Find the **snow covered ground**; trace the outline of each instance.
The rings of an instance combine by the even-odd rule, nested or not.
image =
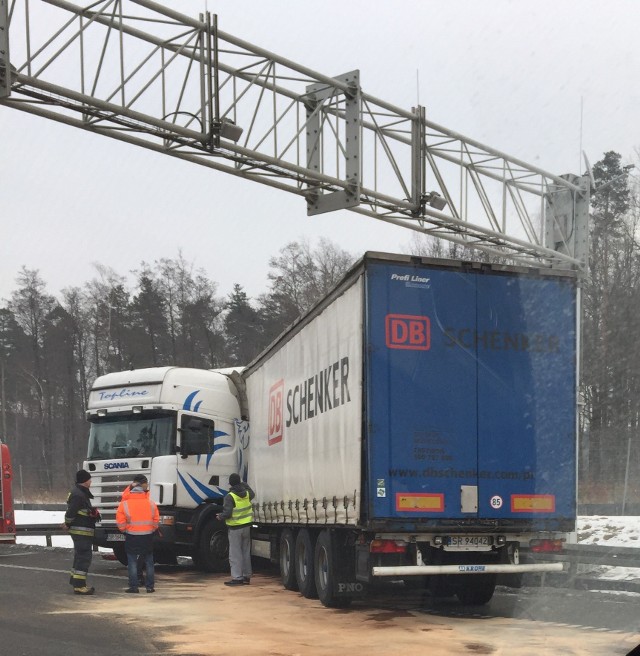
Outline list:
[[[602,546],[609,546],[640,547],[640,516],[583,516],[578,518],[578,544],[596,544]]]

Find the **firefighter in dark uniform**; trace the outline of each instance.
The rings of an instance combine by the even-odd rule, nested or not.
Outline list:
[[[101,518],[98,510],[92,507],[91,500],[93,496],[89,489],[91,484],[91,474],[83,469],[76,473],[76,484],[70,492],[67,499],[67,509],[64,522],[72,538],[74,546],[74,557],[70,580],[74,593],[81,595],[92,595],[96,589],[87,586],[87,576],[92,558],[93,541],[96,522]]]

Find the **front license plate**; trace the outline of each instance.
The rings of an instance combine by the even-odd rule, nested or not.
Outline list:
[[[125,535],[121,533],[117,533],[119,534],[108,534],[107,539],[108,542],[117,541],[124,541],[125,539]]]
[[[492,545],[492,536],[450,536],[447,541],[446,545],[449,549],[456,550],[489,550]]]

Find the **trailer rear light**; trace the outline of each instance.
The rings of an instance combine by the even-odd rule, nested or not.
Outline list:
[[[406,553],[407,547],[407,543],[403,541],[377,539],[370,542],[370,553]]]
[[[563,551],[564,541],[560,539],[543,539],[539,540],[530,540],[530,548],[533,553],[557,553]]]

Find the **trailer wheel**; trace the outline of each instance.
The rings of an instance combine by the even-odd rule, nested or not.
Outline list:
[[[226,526],[216,521],[210,521],[202,528],[197,545],[194,545],[195,554],[194,563],[198,568],[208,572],[223,572],[228,570],[228,539]]]
[[[285,589],[296,591],[298,588],[296,577],[295,558],[295,538],[292,529],[284,529],[280,535],[279,550],[280,575],[282,584]]]
[[[332,535],[328,530],[323,530],[318,537],[315,548],[315,582],[318,596],[322,604],[327,607],[334,608],[344,608],[349,606],[352,600],[348,597],[337,596],[334,591],[334,587],[336,576],[336,565],[333,552],[333,542]]]
[[[125,549],[124,541],[119,543],[117,543],[112,547],[114,555],[121,564],[127,566],[128,564],[128,558]]]
[[[484,605],[490,601],[494,593],[496,585],[496,574],[486,574],[484,575],[474,575],[469,577],[465,577],[461,582],[462,586],[456,591],[456,595],[461,603],[467,605]]]
[[[314,547],[312,535],[307,529],[301,529],[298,533],[295,544],[295,571],[298,588],[301,594],[306,598],[317,598],[317,592],[315,583],[314,566]]]

